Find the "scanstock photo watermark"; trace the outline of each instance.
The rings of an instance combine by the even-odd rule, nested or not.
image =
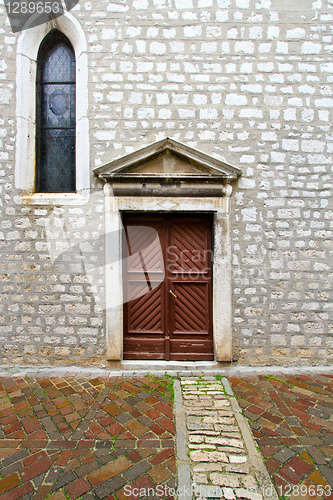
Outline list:
[[[4,0],[5,5],[11,28],[14,33],[43,24],[62,15],[67,11],[70,11],[80,0]]]
[[[159,485],[154,488],[150,487],[134,487],[131,485],[126,485],[124,488],[124,495],[130,499],[135,498],[158,498],[163,499],[172,497],[183,498],[220,498],[224,497],[223,491],[223,487],[213,485],[193,484],[189,486],[179,486],[175,488],[170,487],[165,484],[163,485]],[[236,491],[237,498],[242,498],[247,499],[251,498],[254,500],[262,498],[262,494],[264,497],[272,497],[276,492],[272,484],[263,488],[261,494],[255,489],[243,488],[237,488]],[[236,497],[230,496],[231,499]],[[230,488],[226,488],[225,489],[230,490]],[[226,495],[225,498],[229,498]],[[227,494],[230,493],[228,490]]]

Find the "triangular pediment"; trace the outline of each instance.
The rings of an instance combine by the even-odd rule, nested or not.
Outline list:
[[[241,175],[241,171],[237,168],[208,155],[169,138],[153,143],[153,144],[115,160],[100,167],[94,168],[94,173],[101,179],[106,181],[110,180],[129,180],[141,182],[143,179],[158,180],[168,179],[191,180],[210,180],[236,179]]]

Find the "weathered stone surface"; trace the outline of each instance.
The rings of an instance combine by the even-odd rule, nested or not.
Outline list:
[[[235,422],[235,418],[233,417],[216,417],[218,418],[211,417],[207,417],[209,418],[204,418],[203,421],[205,423],[209,423],[213,425],[224,424],[234,424]]]
[[[210,444],[203,443],[201,444],[193,443],[189,443],[187,447],[191,450],[195,449],[200,450],[211,450],[209,451],[217,450],[217,446]],[[219,451],[225,451],[223,450],[218,450]]]
[[[195,462],[221,462],[228,463],[229,461],[226,454],[227,453],[212,451],[213,452],[197,450],[199,451],[191,451],[190,454],[190,458]]]
[[[201,437],[210,436],[218,436],[221,434],[217,431],[208,430],[205,430],[201,431],[190,431],[190,436],[203,436]]]
[[[222,489],[225,500],[232,500],[236,499],[236,497],[232,488],[223,487]]]
[[[210,443],[218,445],[226,446],[238,448],[244,448],[244,445],[242,441],[238,439],[229,438],[223,437],[210,437],[208,436],[205,441],[208,443]]]
[[[243,486],[247,489],[258,489],[258,484],[255,478],[251,475],[247,475],[241,478]]]
[[[208,424],[204,424],[198,423],[200,424],[194,423],[187,423],[187,429],[190,430],[208,430],[212,427]]]
[[[194,472],[199,472],[222,471],[222,465],[218,463],[195,463],[193,467]]]
[[[203,485],[200,484],[196,485],[192,485],[194,486],[193,495],[195,495],[195,498],[200,498],[203,500],[206,500],[207,498],[212,499],[219,498],[223,498],[223,493],[222,489],[218,486],[210,485]],[[200,497],[197,497],[197,495],[200,495]]]
[[[221,451],[234,454],[240,454],[244,453],[244,449],[242,448],[238,448],[227,446],[218,446],[216,447],[218,451]],[[211,444],[210,446],[212,446]]]
[[[239,480],[236,476],[231,474],[227,474],[211,473],[210,475],[210,479],[214,485],[224,486],[229,487],[235,488],[240,486],[240,484]]]
[[[202,484],[207,484],[208,482],[207,475],[203,473],[196,473],[194,474],[193,475],[193,480],[195,483]]]
[[[231,455],[230,453],[229,457],[230,463],[240,464],[243,463],[247,462],[247,457],[244,455]]]
[[[226,467],[226,472],[230,472],[240,474],[248,474],[250,469],[248,465],[246,464],[239,465],[233,464],[228,464]]]
[[[187,426],[196,426],[205,425],[214,426],[214,430],[189,430],[188,441],[188,447],[192,470],[192,484],[199,486],[216,486],[220,488],[219,493],[227,500],[237,500],[237,498],[244,498],[248,500],[261,500],[259,487],[253,475],[253,470],[247,455],[242,435],[233,411],[229,411],[229,417],[220,417],[225,414],[223,409],[217,409],[212,417],[206,407],[212,402],[199,398],[203,405],[203,416],[194,416],[189,408],[185,408]],[[215,495],[209,495],[202,490],[194,494],[194,498],[199,494],[204,498],[215,498]],[[208,388],[207,377],[203,383]],[[229,396],[225,396],[228,403],[229,403]],[[198,388],[202,383],[200,379]],[[225,423],[216,424],[221,421]],[[216,429],[220,425],[220,430]],[[244,492],[246,489],[246,497]]]
[[[262,500],[263,497],[262,496],[260,493],[243,488],[237,488],[234,490],[237,497],[238,498],[244,498],[250,500]]]
[[[205,440],[205,436],[199,435],[189,435],[189,442],[192,443],[203,443]]]

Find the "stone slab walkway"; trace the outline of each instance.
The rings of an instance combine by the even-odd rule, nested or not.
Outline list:
[[[199,377],[182,377],[180,382],[182,401],[187,432],[187,445],[189,457],[188,463],[190,477],[188,481],[190,493],[187,497],[198,500],[222,498],[227,500],[244,499],[253,500],[274,499],[278,498],[259,454],[256,449],[251,435],[227,380],[214,376],[203,376]],[[179,482],[179,491],[185,490],[184,486]]]

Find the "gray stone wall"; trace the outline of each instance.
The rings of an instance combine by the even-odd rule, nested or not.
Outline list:
[[[333,246],[332,157],[333,2],[325,0],[303,0],[168,0],[82,1],[71,11],[85,31],[88,45],[90,149],[90,169],[168,136],[241,168],[244,176],[233,186],[231,221],[235,359],[247,364],[330,364],[333,356],[332,253]],[[105,314],[103,300],[104,219],[102,186],[91,173],[92,195],[88,204],[73,206],[40,206],[17,203],[15,185],[16,93],[16,48],[19,35],[11,32],[4,6],[0,1],[0,152],[1,234],[0,351],[2,363],[101,364],[105,358]],[[96,272],[96,259],[101,265]]]

